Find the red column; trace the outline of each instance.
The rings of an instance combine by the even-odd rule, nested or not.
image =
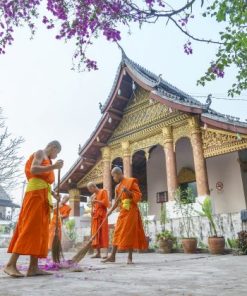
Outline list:
[[[111,154],[110,147],[105,147],[100,151],[102,152],[103,170],[103,186],[108,192],[109,198],[111,201],[112,197],[112,185],[111,168]]]
[[[201,130],[199,123],[199,121],[197,117],[192,117],[189,122],[190,123],[191,133],[191,143],[192,145],[194,162],[196,178],[198,196],[202,196],[207,195],[209,194],[209,190],[208,179],[207,173],[206,164],[203,151],[203,144]]]
[[[77,217],[81,216],[80,215],[80,193],[79,189],[75,188],[69,190],[69,194],[70,198],[69,201],[71,209],[70,216]]]
[[[172,127],[168,126],[168,127],[163,128],[164,143],[164,147],[166,164],[167,184],[168,194],[169,200],[174,200],[174,196],[177,188],[178,186],[177,175],[176,162],[176,158],[174,150],[173,138],[172,131]]]
[[[123,166],[124,176],[128,178],[128,177],[132,177],[132,170],[131,155],[129,142],[122,142],[123,161]]]

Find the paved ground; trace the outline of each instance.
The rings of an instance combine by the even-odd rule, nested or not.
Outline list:
[[[178,296],[182,295],[187,296],[207,295],[212,296],[247,296],[247,256],[234,256],[230,255],[218,256],[212,256],[205,254],[188,255],[182,254],[136,254],[134,258],[136,263],[135,265],[131,266],[125,264],[126,254],[118,254],[118,263],[104,265],[97,259],[91,259],[87,256],[82,262],[83,272],[79,273],[65,271],[54,272],[54,275],[47,277],[42,277],[18,279],[7,278],[1,270],[0,277],[0,296],[20,296],[24,295],[35,296],[53,296],[62,295],[75,296],[80,295],[101,296],[105,295],[110,296],[144,296],[148,295],[161,296]],[[0,249],[0,262],[1,268],[7,258],[5,251]],[[27,260],[23,257],[21,264],[26,264]],[[66,254],[67,258],[71,258],[70,254]]]

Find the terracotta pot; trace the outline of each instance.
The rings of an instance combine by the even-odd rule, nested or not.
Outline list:
[[[182,240],[182,244],[184,252],[184,253],[189,254],[191,254],[196,253],[197,249],[197,239],[195,238],[185,238],[183,239]]]
[[[166,254],[171,253],[172,251],[173,245],[173,241],[170,239],[162,238],[160,239],[159,240],[159,252]]]
[[[225,245],[225,241],[224,237],[209,237],[208,240],[208,246],[210,253],[215,255],[218,254],[223,254],[224,252]]]

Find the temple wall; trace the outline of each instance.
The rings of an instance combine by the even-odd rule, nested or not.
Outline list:
[[[189,168],[193,170],[194,172],[194,162],[193,158],[192,147],[189,139],[187,138],[183,138],[179,140],[176,145],[176,159],[177,169],[177,173],[179,173],[182,168]]]
[[[237,160],[239,156],[237,152],[234,152],[210,158],[206,160],[209,182],[209,186],[213,200],[213,204],[214,208],[216,214],[223,213],[238,212],[241,210],[246,208],[246,204],[240,166]],[[216,188],[216,184],[218,181],[222,182],[224,186],[223,190],[219,192]]]
[[[245,196],[246,206],[247,204],[247,171],[245,171],[242,169],[241,168],[241,172],[243,184]],[[239,159],[242,161],[247,162],[247,149],[240,151],[239,152]]]
[[[157,192],[161,192],[167,190],[166,172],[165,165],[165,157],[163,147],[159,146],[157,146],[152,152],[149,159],[147,163],[147,188],[148,192],[149,214],[152,215],[156,215],[157,218],[159,218],[160,212],[160,204],[156,204],[156,194]]]
[[[224,236],[226,240],[229,239],[237,238],[237,233],[242,230],[241,225],[240,215],[239,211],[234,213],[222,214],[215,215],[215,221],[218,235]],[[208,237],[212,235],[209,222],[208,222],[207,218],[199,216],[194,216],[192,222],[193,220],[193,228],[192,235],[198,239],[199,247],[202,245],[199,243],[207,244]],[[181,218],[173,218],[175,219],[170,219],[166,225],[166,229],[172,231],[174,236],[180,238],[186,236],[185,232],[183,231],[183,227],[181,222]],[[153,245],[157,242],[155,238],[157,233],[161,231],[159,221],[156,223],[150,223],[149,229],[151,240],[151,245]]]

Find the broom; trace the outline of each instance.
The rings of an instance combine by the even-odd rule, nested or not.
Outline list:
[[[59,236],[59,198],[57,200],[56,217],[56,225],[54,237],[52,245],[52,256],[53,262],[58,263],[60,263],[60,260],[62,256],[63,258],[61,242]],[[60,170],[59,168],[58,173],[57,196],[59,197],[60,191]]]
[[[91,247],[92,242],[94,239],[98,234],[104,224],[108,218],[110,216],[111,212],[109,212],[98,228],[95,234],[92,236],[91,237],[89,241],[84,247],[80,249],[76,255],[72,258],[72,262],[77,263],[81,261],[85,256]],[[118,203],[121,197],[123,192],[122,192],[118,198],[116,198],[115,205]]]

